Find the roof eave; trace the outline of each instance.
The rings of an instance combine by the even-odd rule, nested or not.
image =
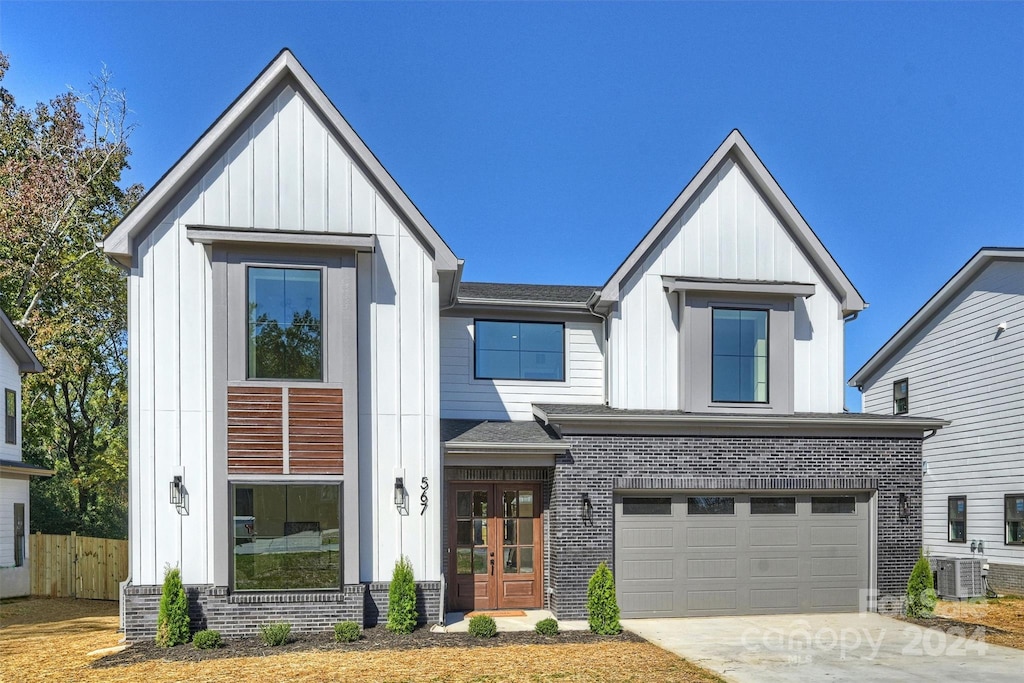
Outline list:
[[[25,341],[11,320],[4,312],[0,309],[0,344],[9,350],[12,356],[18,364],[19,372],[23,374],[43,372],[44,368],[32,350]]]

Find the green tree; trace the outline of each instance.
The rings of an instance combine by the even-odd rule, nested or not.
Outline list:
[[[416,610],[416,590],[413,571],[410,560],[403,555],[395,564],[391,583],[389,589],[388,615],[386,627],[389,631],[402,634],[412,633],[416,625],[418,614]]]
[[[182,583],[179,568],[166,567],[161,599],[159,607],[157,625],[156,644],[161,647],[170,647],[188,642],[190,635],[190,620],[187,596]]]
[[[127,528],[127,416],[126,287],[118,268],[107,261],[97,244],[141,194],[140,187],[121,188],[121,173],[128,166],[130,130],[125,95],[110,86],[111,77],[105,68],[84,93],[68,92],[31,108],[20,106],[3,84],[10,60],[0,53],[0,303],[42,362],[46,371],[25,379],[23,401],[23,452],[25,460],[57,471],[53,479],[32,481],[32,530],[125,537]]]
[[[922,551],[912,570],[908,582],[906,596],[906,615],[913,618],[931,618],[937,599],[934,588],[932,572],[929,561]]]
[[[616,598],[613,574],[605,562],[601,562],[589,581],[587,602],[588,616],[588,623],[590,630],[601,635],[614,635],[620,633],[622,629],[619,621],[620,613]]]

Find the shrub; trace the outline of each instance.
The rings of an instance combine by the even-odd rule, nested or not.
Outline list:
[[[589,582],[587,598],[588,622],[590,630],[601,635],[614,635],[621,632],[621,626],[619,622],[620,611],[616,599],[613,573],[608,568],[605,562],[601,562]]]
[[[559,629],[558,622],[552,618],[547,618],[538,622],[535,626],[535,632],[540,635],[547,636],[555,636],[559,634]]]
[[[335,641],[340,642],[354,642],[360,639],[361,635],[361,630],[360,625],[353,621],[345,621],[334,624]]]
[[[288,642],[290,638],[291,624],[286,622],[272,623],[260,626],[259,633],[260,638],[263,643],[268,646],[281,646]]]
[[[468,630],[472,636],[480,638],[489,638],[495,636],[497,632],[497,625],[493,618],[487,615],[477,615],[470,619]]]
[[[215,649],[221,647],[223,643],[219,632],[215,630],[200,630],[194,634],[192,641],[194,646],[198,649]]]
[[[416,610],[416,590],[412,567],[408,558],[403,555],[395,564],[389,591],[388,615],[386,627],[390,632],[405,634],[411,633],[416,626],[418,614]]]
[[[190,618],[188,612],[188,601],[181,581],[180,570],[176,568],[166,567],[162,595],[160,602],[157,624],[156,644],[161,647],[170,647],[188,642],[190,631]]]
[[[933,577],[929,561],[922,552],[914,566],[907,584],[906,601],[906,616],[913,618],[927,618],[932,616],[933,609],[937,601],[933,583]]]

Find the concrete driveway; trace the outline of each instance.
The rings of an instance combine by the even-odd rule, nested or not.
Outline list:
[[[786,615],[665,619],[622,620],[623,627],[668,650],[735,682],[808,681],[970,681],[975,682],[1024,681],[1024,652],[918,626],[873,613]]]

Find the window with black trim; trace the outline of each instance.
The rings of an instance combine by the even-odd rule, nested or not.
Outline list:
[[[322,275],[321,269],[265,267],[249,266],[247,270],[248,340],[247,375],[251,379],[291,379],[320,380],[323,374]]]
[[[1005,544],[1010,545],[1024,545],[1024,494],[1005,495],[1004,504]]]
[[[485,320],[475,320],[475,379],[495,379],[565,381],[564,323],[531,322]]]
[[[624,497],[622,500],[623,504],[622,511],[622,515],[671,515],[671,497]]]
[[[854,514],[856,511],[856,500],[854,496],[812,496],[811,501],[811,514]]]
[[[769,372],[768,363],[768,310],[721,308],[712,308],[712,402],[768,403]]]
[[[966,543],[966,525],[967,521],[966,496],[952,496],[948,498],[948,542]]]
[[[782,497],[750,497],[750,511],[752,515],[792,514],[796,514],[796,501],[795,497]]]
[[[5,389],[5,442],[9,444],[17,444],[17,395],[15,390]]]
[[[904,414],[908,413],[909,407],[909,381],[907,378],[894,382],[893,387],[893,414]]]
[[[24,565],[25,557],[25,505],[22,503],[15,503],[13,507],[14,519],[14,566],[19,567]]]
[[[734,514],[735,498],[724,496],[696,496],[687,498],[687,512],[691,515],[703,515]]]
[[[314,590],[339,589],[341,584],[341,493],[339,484],[239,484],[233,486],[233,585],[236,590]]]

